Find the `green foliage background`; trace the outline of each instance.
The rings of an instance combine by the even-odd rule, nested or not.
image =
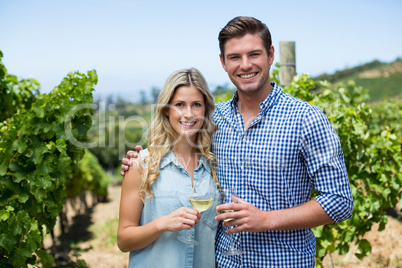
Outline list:
[[[39,83],[32,79],[19,79],[8,73],[1,61],[2,55],[0,50],[0,96],[1,100],[0,143],[0,267],[25,267],[29,264],[36,265],[38,256],[44,268],[54,265],[54,258],[44,250],[42,244],[45,229],[47,233],[54,228],[57,216],[62,210],[66,197],[73,196],[85,188],[103,196],[107,195],[107,187],[108,181],[93,155],[89,154],[80,162],[86,151],[79,145],[87,140],[87,133],[92,123],[93,108],[89,105],[93,102],[92,92],[98,78],[95,71],[88,71],[86,75],[78,72],[69,73],[55,89],[50,94],[38,94]],[[66,189],[66,185],[77,187]]]
[[[324,74],[314,78],[314,81],[329,81],[335,85],[341,83],[345,84],[349,81],[353,81],[358,85],[366,89],[369,95],[369,101],[371,102],[380,101],[385,98],[397,97],[397,96],[401,97],[402,87],[402,59],[398,58],[394,62],[388,63],[381,62],[376,60],[362,65],[337,71],[333,74]]]

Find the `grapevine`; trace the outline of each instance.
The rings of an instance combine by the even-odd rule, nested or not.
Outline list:
[[[86,75],[78,72],[70,73],[48,94],[34,94],[40,85],[34,80],[19,80],[13,76],[9,75],[0,60],[0,92],[2,100],[14,101],[17,109],[2,111],[1,115],[3,120],[0,124],[0,267],[24,267],[28,264],[35,264],[38,256],[45,267],[50,267],[55,260],[42,248],[43,232],[43,226],[48,232],[54,228],[57,216],[61,211],[67,195],[66,190],[66,184],[70,174],[74,171],[84,154],[84,150],[71,141],[84,142],[92,121],[93,108],[89,105],[93,99],[92,94],[93,88],[97,81],[96,71],[88,71]],[[25,91],[27,98],[23,98],[15,90],[22,87]]]

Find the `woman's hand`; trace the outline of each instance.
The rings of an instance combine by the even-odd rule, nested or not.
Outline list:
[[[201,213],[193,209],[191,209],[186,207],[182,207],[178,209],[167,215],[163,216],[158,219],[158,229],[165,231],[175,232],[183,230],[188,230],[198,224],[201,217]]]

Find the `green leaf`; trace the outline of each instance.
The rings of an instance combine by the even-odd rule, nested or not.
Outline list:
[[[4,162],[0,165],[0,176],[4,176],[7,172],[8,164],[6,161],[2,161]]]
[[[18,153],[22,153],[26,150],[27,146],[27,140],[25,138],[20,137],[17,141],[18,141],[17,144],[17,149]]]
[[[30,197],[26,194],[22,194],[18,196],[18,201],[21,203],[25,203],[29,198]]]
[[[34,106],[33,109],[36,114],[37,117],[39,118],[43,118],[45,114],[45,110],[43,109],[43,105],[42,107]]]
[[[391,189],[387,188],[385,188],[381,193],[382,196],[385,200],[391,193]]]
[[[316,239],[318,236],[318,238],[322,236],[324,227],[324,225],[323,225],[321,226],[320,226],[313,228],[313,232],[314,232]]]
[[[355,254],[360,260],[365,256],[366,256],[370,253],[371,253],[372,248],[370,242],[365,239],[361,239],[358,245],[358,249],[356,254]]]
[[[320,258],[323,258],[326,254],[326,250],[323,248],[321,248],[316,251],[316,256]]]
[[[37,250],[36,253],[40,259],[40,261],[44,267],[52,267],[54,265],[55,261],[55,260],[52,255],[51,255],[44,250]]]
[[[340,255],[344,255],[348,253],[350,248],[348,244],[347,243],[343,243],[338,247],[338,251]]]
[[[18,247],[15,251],[14,262],[13,264],[16,265],[13,267],[23,267],[25,263],[25,259],[28,258],[32,257],[32,252],[26,248],[22,247]]]
[[[331,242],[328,240],[320,240],[320,244],[323,248],[327,249],[327,248],[330,244]]]
[[[9,218],[10,214],[9,212],[3,209],[1,210],[0,211],[0,222],[3,221],[5,221]]]
[[[355,233],[355,228],[351,228],[350,230],[346,231],[345,238],[344,237],[344,242],[351,242],[353,240]]]
[[[10,234],[11,234],[16,237],[22,233],[22,231],[21,227],[18,222],[14,221],[12,221],[9,225]]]
[[[383,214],[385,215],[382,215],[378,230],[379,231],[383,231],[385,229],[387,222],[388,224],[388,219],[387,215]]]
[[[19,210],[16,216],[16,221],[17,221],[19,226],[24,229],[27,230],[29,230],[31,225],[31,219],[26,211]]]
[[[77,262],[79,267],[87,267],[87,264],[85,260],[83,259],[78,259]]]

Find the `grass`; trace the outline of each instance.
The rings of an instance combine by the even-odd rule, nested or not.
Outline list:
[[[99,248],[105,248],[114,247],[117,243],[117,234],[118,222],[118,218],[112,218],[114,219],[107,220],[104,222],[98,224],[94,224],[90,226],[89,230],[94,234],[94,237],[92,245],[95,250]]]
[[[402,74],[394,74],[389,77],[366,78],[352,77],[347,80],[354,80],[358,86],[362,86],[363,88],[367,89],[370,96],[370,101],[377,101],[383,99],[387,97],[393,97],[401,94],[402,90]],[[347,81],[342,81],[345,82]]]

